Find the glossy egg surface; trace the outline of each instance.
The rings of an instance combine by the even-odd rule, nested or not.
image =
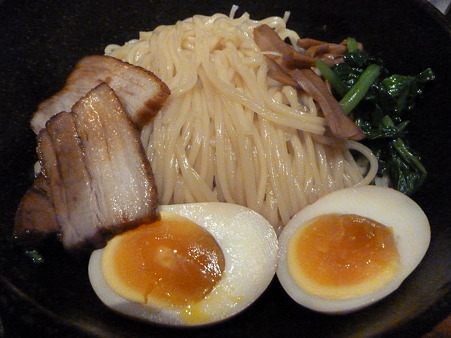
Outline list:
[[[217,279],[200,288],[200,294],[191,296],[203,282],[193,282],[193,275],[187,274],[184,282],[182,272],[192,265],[178,262],[174,257],[173,252],[180,254],[183,249],[170,247],[167,241],[161,248],[156,242],[149,246],[154,248],[146,253],[151,261],[163,262],[164,267],[176,267],[174,276],[160,275],[159,279],[166,279],[168,287],[161,292],[145,290],[145,295],[137,288],[127,285],[136,282],[124,281],[116,269],[117,251],[119,239],[113,238],[106,247],[93,252],[89,264],[89,277],[94,290],[102,302],[112,309],[127,316],[157,323],[178,326],[190,326],[203,325],[221,321],[235,315],[249,306],[264,292],[274,276],[277,262],[278,244],[276,235],[272,227],[262,216],[247,208],[231,204],[215,202],[160,206],[161,220],[186,219],[200,226],[201,230],[209,236],[201,235],[201,239],[193,239],[195,249],[181,259],[185,261],[187,256],[198,256],[198,252],[206,252],[207,262],[196,262],[202,270],[214,265],[217,273],[208,274],[208,279]],[[218,245],[223,254],[223,265],[221,269],[221,255],[200,248],[206,242],[211,243],[213,239]],[[134,254],[127,254],[129,263],[122,266],[132,265]],[[175,288],[177,283],[189,289],[180,292]],[[159,240],[164,237],[160,231],[155,237]],[[178,296],[174,298],[173,293],[178,293],[185,296]],[[164,296],[146,296],[159,293]],[[132,268],[130,275],[136,275]],[[181,237],[189,237],[186,232]],[[137,266],[145,264],[138,261]],[[159,283],[152,280],[153,285]],[[214,259],[208,260],[211,255]]]
[[[285,291],[298,303],[313,310],[326,313],[346,313],[358,310],[379,300],[396,290],[421,261],[427,250],[430,240],[430,227],[427,217],[417,203],[405,195],[390,188],[371,186],[348,188],[330,193],[304,209],[294,216],[286,226],[279,237],[280,252],[277,271],[277,275]]]

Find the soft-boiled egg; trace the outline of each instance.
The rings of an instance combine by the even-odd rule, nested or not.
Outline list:
[[[277,263],[278,245],[276,233],[267,220],[257,213],[245,207],[224,203],[195,203],[187,204],[160,206],[160,220],[116,236],[110,241],[105,248],[94,251],[91,255],[88,269],[90,281],[95,292],[102,302],[112,309],[125,315],[157,323],[179,326],[191,326],[208,324],[223,320],[236,314],[248,307],[262,294],[274,277]]]
[[[285,227],[279,237],[280,254],[278,263],[277,276],[281,284],[290,297],[300,304],[313,310],[326,313],[346,313],[358,310],[379,300],[393,292],[418,265],[426,253],[430,240],[430,228],[428,220],[421,208],[412,199],[401,193],[390,188],[370,186],[338,190],[327,195],[302,210],[291,219]]]

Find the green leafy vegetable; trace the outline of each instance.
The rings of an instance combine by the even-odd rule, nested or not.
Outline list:
[[[388,168],[392,171],[390,175],[396,177],[397,181],[396,188],[407,193],[405,194],[411,194],[423,183],[426,177],[427,173],[419,158],[409,146],[402,139],[398,138],[391,141],[390,147],[392,152],[396,152],[389,157],[391,161],[395,161]]]
[[[384,96],[381,101],[383,105],[381,109],[389,110],[394,114],[398,114],[413,109],[417,96],[422,94],[424,84],[429,81],[433,80],[435,77],[431,69],[428,68],[416,76],[411,76],[393,75],[386,78],[381,81],[379,91],[381,96]]]
[[[318,68],[326,80],[330,83],[344,110],[364,132],[366,137],[364,141],[372,150],[379,160],[379,170],[378,175],[388,174],[394,188],[408,195],[413,194],[425,180],[427,173],[418,155],[409,145],[407,138],[407,128],[409,121],[404,119],[406,113],[414,108],[416,100],[423,93],[424,85],[436,77],[432,70],[428,68],[416,76],[408,76],[389,73],[381,60],[359,50],[356,40],[348,37],[347,42],[348,51],[344,57],[344,62],[336,65],[331,68],[321,62],[317,63]]]
[[[316,61],[316,65],[324,77],[331,85],[334,89],[341,97],[345,95],[348,91],[349,89],[341,80],[335,73],[335,72],[326,65],[322,60],[319,59]]]
[[[349,52],[353,52],[357,50],[358,50],[358,45],[356,40],[354,39],[356,38],[349,37],[347,40],[347,48]]]
[[[43,263],[44,261],[44,259],[42,255],[38,251],[34,249],[35,250],[26,250],[25,253],[28,257],[30,257],[34,263],[39,264]]]
[[[368,91],[378,77],[380,73],[380,66],[376,64],[372,64],[367,67],[361,75],[356,82],[344,96],[340,101],[340,105],[341,104],[345,113],[345,114],[349,114],[358,104],[366,95]]]

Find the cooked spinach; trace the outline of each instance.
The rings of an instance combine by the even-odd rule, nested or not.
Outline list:
[[[388,174],[394,188],[408,195],[412,195],[425,180],[427,173],[418,154],[410,146],[407,137],[407,128],[409,121],[405,119],[408,112],[414,108],[416,100],[421,95],[426,84],[436,78],[430,67],[416,76],[391,74],[380,59],[358,49],[354,38],[349,38],[347,43],[348,49],[343,62],[329,68],[324,64],[318,61],[317,65],[322,74],[331,85],[345,112],[361,127],[366,137],[363,142],[370,147],[379,160],[379,170],[378,175]]]

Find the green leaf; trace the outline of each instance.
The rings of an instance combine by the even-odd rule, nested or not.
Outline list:
[[[358,49],[356,40],[348,37],[347,42],[349,51],[345,54],[343,63],[336,65],[330,69],[334,73],[327,76],[335,79],[342,88],[339,97],[344,109],[363,131],[366,137],[363,141],[373,152],[378,159],[379,165],[378,175],[388,174],[395,188],[409,195],[415,192],[425,180],[427,173],[418,155],[408,144],[407,138],[409,121],[403,118],[407,111],[411,111],[422,94],[426,85],[435,78],[434,72],[429,68],[414,76],[410,75],[391,74],[380,59]],[[367,74],[371,65],[372,76],[363,87],[359,87]],[[343,96],[342,92],[344,87],[350,88]]]

